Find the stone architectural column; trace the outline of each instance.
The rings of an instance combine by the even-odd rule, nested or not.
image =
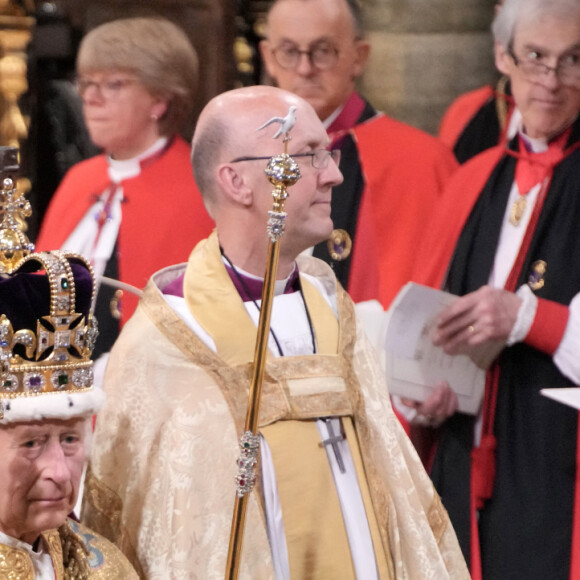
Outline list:
[[[496,0],[361,0],[369,40],[372,46],[370,62],[360,85],[361,91],[375,106],[397,119],[401,120],[435,134],[444,110],[457,95],[468,90],[497,80],[498,76],[493,63],[493,43],[490,30]]]

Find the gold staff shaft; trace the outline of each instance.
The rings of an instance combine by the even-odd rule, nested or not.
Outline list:
[[[256,435],[257,431],[259,408],[267,350],[272,303],[279,256],[279,241],[269,241],[266,272],[262,294],[262,306],[260,312],[256,345],[255,349],[253,374],[249,394],[249,402],[244,431],[250,431]],[[234,580],[238,578],[247,504],[250,494],[236,495],[231,530],[226,572],[226,580]]]
[[[248,498],[255,480],[253,469],[256,463],[259,448],[258,429],[259,410],[270,328],[270,321],[280,247],[279,242],[284,230],[284,222],[286,215],[284,211],[284,203],[287,196],[287,187],[295,183],[300,177],[300,171],[294,160],[288,155],[289,127],[284,134],[284,154],[271,158],[265,172],[274,187],[272,193],[274,204],[268,223],[269,242],[257,336],[254,357],[253,374],[249,392],[249,400],[244,433],[240,442],[242,454],[238,460],[239,466],[249,459],[244,455],[244,447],[248,448],[250,457],[249,470],[245,466],[238,470],[237,484],[238,488],[234,505],[225,580],[234,580],[238,578]],[[294,113],[291,108],[289,115]]]

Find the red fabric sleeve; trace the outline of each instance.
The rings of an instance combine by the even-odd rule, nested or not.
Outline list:
[[[538,299],[538,304],[534,320],[528,333],[524,340],[525,343],[547,354],[552,355],[558,347],[563,337],[569,317],[569,310],[567,306],[545,299]]]

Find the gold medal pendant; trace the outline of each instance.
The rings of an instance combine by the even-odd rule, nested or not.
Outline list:
[[[545,281],[543,276],[545,275],[547,267],[547,263],[543,260],[537,260],[532,264],[531,269],[531,273],[529,277],[528,284],[532,291],[536,291],[544,287]]]
[[[330,255],[333,261],[341,261],[345,259],[350,255],[352,247],[352,241],[348,233],[342,229],[334,229],[331,235],[327,242],[327,247]]]
[[[527,205],[527,201],[525,196],[520,195],[518,199],[512,204],[510,211],[509,222],[516,227],[519,226]]]

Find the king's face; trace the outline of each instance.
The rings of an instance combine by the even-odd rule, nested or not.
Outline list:
[[[85,439],[87,431],[87,420],[83,418],[7,424],[0,427],[0,455],[2,462],[0,469],[0,530],[12,537],[32,544],[43,531],[56,528],[63,524],[75,505],[85,460]]]

